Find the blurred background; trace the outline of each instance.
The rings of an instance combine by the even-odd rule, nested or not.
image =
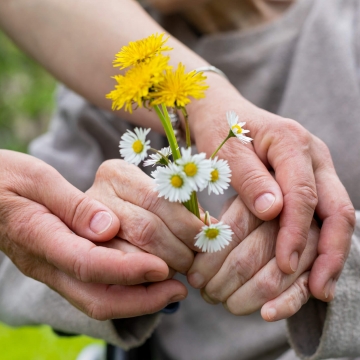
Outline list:
[[[53,94],[55,87],[55,80],[49,75],[37,64],[16,48],[16,47],[0,30],[0,143],[0,147],[25,152],[29,141],[41,133],[45,132],[47,127],[48,121],[54,105]]]
[[[38,65],[24,54],[0,31],[0,148],[26,152],[28,143],[38,135],[46,131],[49,120],[54,107],[53,97],[56,84],[55,80]],[[102,344],[102,342],[84,336],[78,337],[57,337],[48,326],[32,327],[25,327],[17,329],[11,328],[0,322],[0,360],[75,360],[79,352],[86,346],[93,343]]]

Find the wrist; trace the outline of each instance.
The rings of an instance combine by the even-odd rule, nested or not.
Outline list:
[[[227,79],[216,73],[210,72],[206,72],[207,79],[206,81],[209,86],[204,99],[193,101],[187,108],[189,115],[190,128],[193,141],[196,143],[199,137],[203,137],[203,134],[209,134],[209,131],[214,133],[208,141],[212,142],[213,137],[215,142],[224,137],[228,134],[228,130],[226,119],[226,111],[233,110],[239,114],[246,110],[248,107],[249,102],[245,100],[233,85]]]

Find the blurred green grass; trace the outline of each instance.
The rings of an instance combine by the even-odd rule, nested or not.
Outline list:
[[[53,95],[56,84],[55,80],[35,62],[23,53],[0,31],[0,148],[4,148],[19,151],[25,152],[29,142],[39,134],[46,131],[49,118],[54,107],[54,102]]]
[[[81,349],[90,344],[97,343],[102,344],[103,342],[94,340],[85,336],[67,337],[59,337],[52,332],[51,328],[47,326],[33,327],[23,327],[18,329],[14,329],[0,324],[0,360],[75,360]]]
[[[28,143],[39,134],[45,132],[54,106],[54,100],[53,96],[56,83],[52,77],[36,63],[20,51],[4,34],[0,31],[0,148],[26,152]],[[14,329],[0,323],[0,360],[74,360],[83,347],[94,342],[103,343],[84,336],[79,337],[63,338],[57,337],[48,326],[34,327],[27,327]]]

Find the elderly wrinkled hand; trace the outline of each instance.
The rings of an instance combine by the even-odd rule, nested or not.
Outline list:
[[[309,284],[312,294],[320,300],[327,301],[331,300],[330,291],[335,289],[336,281],[340,275],[349,251],[355,222],[354,208],[344,187],[336,174],[328,148],[322,141],[311,134],[294,120],[286,119],[258,108],[244,99],[226,80],[216,74],[207,74],[210,87],[206,98],[189,107],[189,115],[191,119],[192,132],[198,150],[211,154],[229,131],[225,116],[226,111],[233,110],[239,115],[239,121],[245,121],[253,140],[253,146],[234,141],[228,141],[218,154],[220,158],[227,159],[232,170],[232,186],[240,196],[248,208],[257,218],[267,221],[280,216],[278,237],[276,247],[276,261],[281,271],[288,274],[297,273],[307,243],[310,226],[315,212],[322,224],[318,246],[318,255],[310,273]],[[228,223],[240,238],[242,233],[241,209],[235,204],[228,209]],[[269,168],[275,172],[275,179],[270,175]]]
[[[178,242],[175,236],[160,219],[151,218],[150,225],[146,220],[150,216],[140,209],[128,203],[129,199],[110,203],[117,207],[112,211],[105,205],[78,190],[70,184],[53,168],[41,161],[30,156],[10,151],[0,150],[0,250],[4,252],[24,274],[46,284],[59,293],[75,306],[91,317],[101,320],[115,318],[137,316],[158,311],[168,304],[185,298],[187,294],[186,287],[176,280],[167,280],[169,269],[166,263],[156,256],[137,250],[129,250],[129,245],[121,241],[111,240],[118,234],[127,238],[128,224],[134,231],[135,241],[149,251],[152,245],[175,268],[180,271],[185,271],[191,266],[193,259],[192,253],[180,240],[174,247],[173,253],[166,256],[161,248],[160,239]],[[127,193],[144,202],[147,198],[139,195],[145,187],[134,189],[134,184],[139,185],[134,178],[125,185]],[[154,201],[152,205],[167,219],[174,220],[177,214],[162,214],[171,210]],[[186,236],[186,231],[176,227],[179,222],[173,221],[177,224],[170,228],[179,236]],[[197,222],[189,219],[186,225],[198,227]],[[110,182],[115,190],[119,181],[113,178]],[[96,185],[89,193],[96,193]],[[148,282],[153,282],[150,286],[141,285]]]
[[[194,238],[204,224],[196,216],[191,213],[180,203],[172,203],[159,197],[155,189],[153,179],[144,173],[137,167],[122,160],[110,160],[103,163],[97,173],[94,184],[86,193],[92,197],[100,201],[111,209],[116,215],[120,222],[120,229],[117,235],[135,246],[164,260],[169,267],[180,273],[186,273],[192,265],[195,251],[199,250],[194,245]]]
[[[262,317],[268,321],[279,320],[290,316],[297,312],[310,296],[310,291],[308,285],[309,271],[317,255],[317,247],[319,235],[319,229],[315,221],[313,221],[308,235],[304,252],[296,272],[289,274],[283,273],[277,266],[275,255],[275,251],[279,229],[279,219],[263,222],[252,215],[238,196],[230,206],[229,210],[233,207],[241,211],[238,217],[242,220],[238,223],[232,243],[218,253],[197,253],[193,266],[188,273],[188,280],[191,285],[200,289],[204,300],[212,304],[222,303],[232,313],[236,315],[247,315],[261,308]],[[221,220],[225,222],[229,221],[229,216],[233,212],[227,210]]]

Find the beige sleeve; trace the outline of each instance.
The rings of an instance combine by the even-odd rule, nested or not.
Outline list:
[[[315,360],[322,359],[348,357],[354,358],[360,356],[360,211],[356,212],[357,223],[352,240],[352,244],[350,253],[341,276],[337,284],[335,300],[328,304],[314,299],[310,299],[297,314],[288,319],[288,330],[290,343],[297,355],[304,359]]]

